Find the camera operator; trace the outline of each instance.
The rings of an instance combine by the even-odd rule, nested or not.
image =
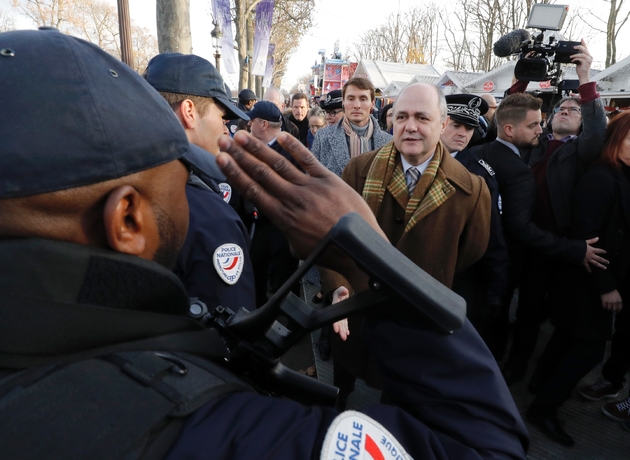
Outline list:
[[[4,459],[129,458],[364,458],[368,452],[374,457],[414,458],[524,458],[528,435],[493,359],[470,323],[447,336],[399,319],[373,318],[367,324],[370,348],[381,364],[384,383],[403,409],[379,405],[341,414],[328,407],[305,407],[293,401],[259,395],[223,367],[226,346],[216,329],[206,329],[188,317],[188,297],[177,277],[169,270],[186,235],[188,216],[185,187],[188,177],[188,154],[194,150],[168,104],[145,81],[124,64],[89,43],[47,28],[37,31],[17,31],[0,34],[0,80],[9,87],[0,108],[0,221],[0,450]],[[252,137],[243,133],[219,139],[220,154],[216,160],[228,179],[285,232],[298,256],[308,255],[342,215],[357,211],[379,235],[384,235],[366,203],[292,137],[283,132],[277,137],[308,175]],[[367,279],[350,259],[333,250],[319,262],[343,274],[357,291],[367,289]]]
[[[596,90],[596,83],[590,81],[590,72],[593,59],[583,39],[575,48],[578,52],[572,55],[579,81],[579,98],[565,96],[554,106],[551,123],[551,132],[544,132],[539,138],[539,144],[524,155],[534,175],[536,187],[536,198],[531,219],[539,228],[565,238],[570,235],[571,211],[574,188],[585,171],[600,155],[605,136],[606,122],[604,106]],[[557,282],[557,274],[563,271],[565,262],[551,256],[529,251],[524,259],[519,295],[515,336],[504,371],[508,385],[522,379],[527,371],[528,362],[534,352],[540,325],[549,315],[548,307],[545,303],[545,298],[551,286]],[[525,92],[528,82],[517,81],[509,92]],[[532,382],[534,387],[540,383]]]

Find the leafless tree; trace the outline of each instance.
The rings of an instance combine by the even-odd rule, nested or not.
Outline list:
[[[315,5],[315,0],[276,0],[274,8],[273,21],[270,42],[275,45],[274,60],[275,60],[272,78],[272,86],[279,87],[286,71],[286,67],[291,56],[298,48],[301,39],[304,35],[313,25],[313,13]]]
[[[593,29],[601,33],[606,33],[606,58],[605,67],[608,67],[616,63],[617,55],[617,40],[619,33],[630,17],[630,9],[626,8],[627,4],[622,0],[603,0],[604,3],[608,4],[607,15],[604,19],[597,11],[588,8],[585,13],[580,14],[581,19]]]
[[[120,46],[118,38],[119,33],[117,13],[116,7],[101,0],[12,0],[17,12],[30,19],[35,25],[56,27],[61,31],[81,38],[93,43],[114,56],[120,59]],[[147,30],[132,25],[132,39],[134,50],[134,69],[139,72],[143,71],[149,59],[158,53],[157,41]]]
[[[71,23],[75,13],[76,2],[73,0],[13,0],[12,3],[19,13],[29,18],[38,26],[47,26],[57,28],[61,30],[66,23]]]
[[[12,15],[8,12],[6,10],[0,9],[0,32],[10,31],[15,29],[15,21]]]
[[[437,58],[439,49],[440,23],[437,19],[442,16],[441,8],[432,3],[404,12],[399,12],[388,16],[383,25],[367,31],[359,36],[359,40],[354,45],[353,57],[358,60],[365,59],[370,59],[394,62],[419,63],[425,64],[434,63]]]
[[[132,24],[132,42],[134,62],[134,68],[138,73],[142,73],[146,68],[149,60],[158,53],[158,46],[157,39],[151,34],[149,30]]]

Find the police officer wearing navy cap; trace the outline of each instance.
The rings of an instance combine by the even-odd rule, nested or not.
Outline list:
[[[264,213],[260,213],[255,234],[252,241],[251,256],[256,288],[256,303],[259,308],[267,302],[267,291],[275,292],[297,269],[299,261],[291,253],[288,241],[282,233],[267,217]],[[293,158],[277,141],[277,137],[282,127],[282,113],[274,103],[267,101],[258,101],[247,114],[250,119],[248,125],[252,136],[266,144],[295,165],[299,167]],[[299,297],[299,281],[292,286],[292,292]]]
[[[328,126],[331,126],[337,123],[344,115],[342,91],[340,90],[334,90],[327,93],[325,96],[320,99],[319,104],[326,114],[326,121]]]
[[[479,117],[485,114],[489,108],[487,102],[478,96],[469,94],[456,94],[446,96],[447,110],[449,120],[440,138],[451,155],[459,161],[472,173],[483,177],[490,191],[492,200],[491,226],[488,247],[483,257],[471,267],[455,275],[453,290],[466,299],[468,308],[467,315],[484,340],[490,340],[495,323],[500,311],[502,297],[505,293],[507,282],[507,272],[509,261],[506,243],[502,232],[498,186],[494,172],[488,164],[471,153],[468,147],[475,131],[479,126]]]
[[[225,346],[215,329],[206,329],[187,317],[188,295],[169,269],[185,237],[188,217],[185,186],[191,164],[188,155],[197,151],[161,96],[127,66],[91,44],[54,30],[0,33],[0,81],[9,87],[0,106],[0,242],[0,453],[6,459],[129,458],[362,458],[369,454],[374,458],[525,458],[527,432],[496,365],[469,322],[446,336],[404,320],[382,319],[368,323],[369,346],[382,365],[384,384],[402,408],[380,405],[341,414],[328,407],[306,407],[290,400],[259,395],[224,368],[220,353],[207,353]],[[247,134],[238,135],[236,141],[224,137],[218,161],[224,173],[285,231],[300,257],[310,253],[337,220],[350,211],[358,212],[378,234],[383,234],[364,201],[287,134],[278,136],[308,172],[308,176]],[[359,292],[367,288],[368,280],[339,252],[320,261],[343,274]]]
[[[175,271],[191,296],[201,299],[211,309],[222,306],[236,309],[254,303],[255,289],[249,250],[249,234],[241,219],[228,203],[238,203],[245,208],[240,196],[235,197],[232,188],[216,165],[215,155],[219,154],[218,139],[223,133],[225,119],[237,117],[248,120],[247,116],[230,102],[222,77],[213,65],[199,56],[176,53],[163,53],[151,59],[145,73],[145,78],[168,102],[184,129],[190,142],[206,150],[200,154],[199,163],[203,162],[204,168],[193,167],[186,188],[190,214],[188,234],[177,260]]]
[[[255,103],[257,102],[258,98],[253,90],[247,89],[242,89],[238,95],[238,99],[237,108],[244,112],[251,110]],[[233,118],[235,119],[230,119],[226,124],[231,136],[238,130],[246,129],[246,125],[245,121],[238,117]]]

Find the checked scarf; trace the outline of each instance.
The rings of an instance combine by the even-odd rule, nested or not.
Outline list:
[[[349,140],[350,154],[350,158],[354,157],[371,150],[370,146],[370,142],[373,132],[373,123],[370,116],[368,127],[365,136],[359,136],[353,129],[345,115],[342,121],[342,126],[346,135],[348,136]]]
[[[450,184],[444,175],[443,171],[439,169],[443,156],[447,154],[441,142],[438,143],[433,157],[419,181],[410,198],[402,166],[399,160],[399,153],[391,140],[376,155],[369,170],[363,190],[362,196],[372,210],[377,216],[386,190],[389,191],[399,204],[405,211],[406,228],[403,233],[407,233],[416,223],[441,205],[455,192],[455,188]]]

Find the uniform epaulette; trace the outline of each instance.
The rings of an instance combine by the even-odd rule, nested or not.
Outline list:
[[[478,162],[483,168],[485,168],[490,175],[494,177],[495,173],[491,166],[488,163],[481,159],[479,159]]]

